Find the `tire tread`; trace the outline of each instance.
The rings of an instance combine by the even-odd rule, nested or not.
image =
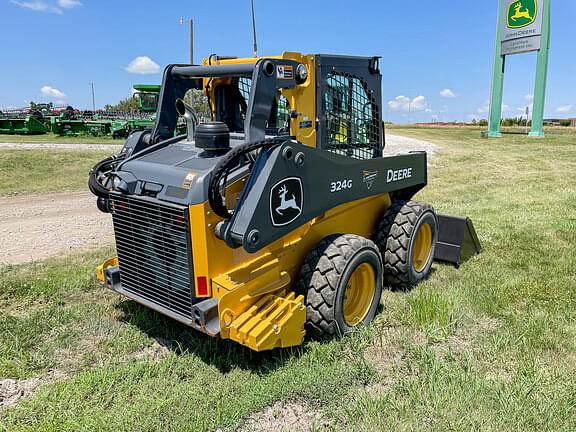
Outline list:
[[[408,275],[410,263],[408,262],[409,256],[410,239],[415,226],[421,214],[427,211],[434,211],[433,207],[428,203],[409,200],[394,201],[381,220],[375,237],[375,241],[379,248],[382,255],[384,266],[384,282],[395,289],[409,289],[411,286]]]
[[[296,285],[296,291],[300,294],[304,294],[306,299],[307,317],[306,325],[309,333],[317,337],[334,336],[340,332],[335,315],[335,300],[340,276],[344,272],[346,262],[359,250],[366,247],[371,247],[378,251],[376,245],[369,239],[354,234],[336,234],[324,238],[308,255],[301,269],[300,276]]]

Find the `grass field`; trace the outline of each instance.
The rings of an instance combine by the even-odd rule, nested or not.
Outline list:
[[[299,348],[256,354],[229,342],[204,336],[98,286],[93,268],[114,251],[106,250],[34,264],[0,267],[0,379],[12,378],[23,384],[40,381],[33,395],[0,412],[0,431],[118,431],[187,430],[191,431],[236,430],[251,415],[273,405],[281,418],[285,404],[300,406],[310,430],[382,431],[389,430],[576,431],[576,135],[564,133],[537,140],[514,135],[497,140],[480,139],[479,130],[451,128],[391,128],[390,133],[428,140],[442,146],[429,172],[429,185],[416,198],[433,203],[439,213],[472,217],[485,251],[458,269],[437,264],[429,280],[410,292],[383,292],[382,309],[373,325],[346,339],[327,342],[307,342]]]
[[[123,139],[114,139],[111,137],[104,137],[82,136],[74,137],[64,136],[60,136],[52,134],[47,134],[43,135],[0,135],[0,142],[9,143],[60,143],[64,144],[66,143],[103,144],[109,144],[122,145],[126,141]]]
[[[78,190],[87,190],[88,173],[96,163],[114,152],[66,150],[42,149],[36,150],[0,149],[0,196]]]

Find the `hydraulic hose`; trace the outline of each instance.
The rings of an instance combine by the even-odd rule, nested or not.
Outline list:
[[[108,198],[109,190],[106,186],[106,182],[108,181],[110,172],[117,168],[121,162],[125,162],[138,156],[139,157],[149,153],[160,149],[185,138],[185,135],[181,135],[147,147],[127,157],[126,153],[121,153],[107,158],[97,163],[90,171],[88,185],[91,192],[96,196],[100,198]]]
[[[212,177],[209,184],[208,191],[208,202],[214,213],[223,218],[230,219],[233,213],[226,208],[220,189],[221,180],[226,178],[231,170],[238,167],[241,160],[241,157],[262,148],[269,148],[282,143],[288,138],[284,137],[278,137],[244,144],[234,148],[230,151],[218,162],[214,168]]]
[[[109,193],[109,189],[105,187],[105,185],[109,178],[109,173],[114,169],[117,164],[125,158],[125,154],[121,154],[117,155],[111,156],[97,163],[90,171],[88,185],[91,193],[100,198],[108,198]]]

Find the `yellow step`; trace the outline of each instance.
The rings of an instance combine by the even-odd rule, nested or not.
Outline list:
[[[252,306],[236,318],[229,326],[229,338],[258,351],[269,350],[274,348],[300,345],[305,335],[304,325],[306,320],[306,309],[304,305],[304,299],[301,295],[295,298],[295,294],[291,292],[288,296],[282,297],[272,294],[265,295]]]

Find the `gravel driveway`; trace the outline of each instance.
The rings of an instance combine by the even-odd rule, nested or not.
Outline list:
[[[77,150],[91,150],[106,151],[110,150],[117,151],[121,151],[122,145],[108,144],[80,144],[68,143],[64,144],[52,143],[0,143],[0,148],[13,149],[54,149]],[[386,147],[384,153],[389,155],[414,150],[426,150],[431,158],[435,152],[439,147],[437,145],[421,140],[394,135],[386,134]]]
[[[97,210],[95,197],[88,191],[39,195],[31,195],[0,198],[0,264],[19,264],[37,260],[63,252],[105,244],[113,243],[112,221],[110,216]]]
[[[120,151],[124,145],[102,144],[80,144],[68,143],[64,144],[58,143],[0,143],[0,149],[53,149],[76,150],[86,150],[109,151]]]

